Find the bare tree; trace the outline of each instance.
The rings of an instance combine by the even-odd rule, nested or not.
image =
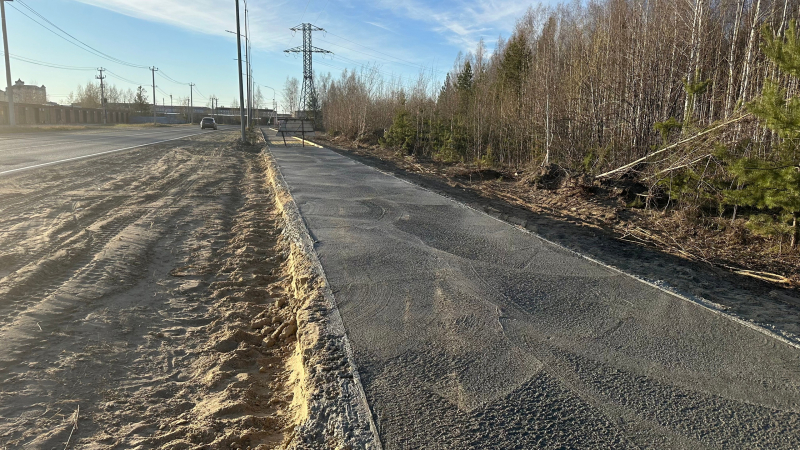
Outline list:
[[[298,107],[300,91],[300,85],[299,80],[295,77],[287,77],[282,93],[283,97],[283,108],[285,112],[294,113]]]

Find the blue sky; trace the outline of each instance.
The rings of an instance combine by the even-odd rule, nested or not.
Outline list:
[[[290,28],[303,22],[310,22],[327,30],[313,34],[313,45],[335,52],[333,56],[315,56],[314,65],[317,72],[331,72],[335,77],[345,68],[375,65],[387,76],[395,75],[411,82],[424,69],[441,81],[460,51],[472,50],[482,36],[491,49],[499,36],[507,37],[529,5],[540,3],[509,0],[450,0],[435,2],[412,0],[324,0],[268,1],[249,0],[253,74],[256,83],[274,88],[280,106],[282,89],[287,75],[302,79],[302,59],[300,55],[287,55],[282,50],[302,45],[302,35],[291,33]],[[182,83],[196,82],[195,105],[206,104],[208,96],[217,95],[221,105],[228,105],[238,94],[235,35],[225,32],[235,29],[234,1],[193,0],[22,0],[25,4],[76,38],[104,53],[134,65],[158,67],[167,76]],[[13,55],[53,64],[85,68],[89,70],[68,70],[46,67],[11,59],[12,79],[46,86],[52,101],[61,101],[80,84],[92,81],[97,73],[91,68],[104,67],[110,71],[107,81],[125,89],[143,84],[150,93],[151,74],[148,69],[128,66],[93,55],[62,39],[24,16],[22,12],[41,21],[18,0],[5,5],[9,32],[9,52]],[[157,100],[189,96],[189,87],[169,80],[156,73]],[[262,94],[271,102],[273,91],[262,86]]]

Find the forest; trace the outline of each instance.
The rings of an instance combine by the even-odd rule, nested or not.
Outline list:
[[[530,8],[507,39],[499,39],[492,52],[483,41],[470,53],[458,56],[443,85],[435,85],[430,74],[421,73],[415,86],[384,78],[377,68],[364,68],[316,78],[323,125],[328,134],[357,141],[374,142],[410,156],[518,172],[548,166],[597,181],[627,177],[647,187],[642,207],[693,210],[696,214],[728,219],[746,218],[748,229],[779,242],[782,249],[797,247],[800,206],[800,101],[797,97],[800,74],[800,40],[795,20],[800,12],[800,0],[598,0]]]

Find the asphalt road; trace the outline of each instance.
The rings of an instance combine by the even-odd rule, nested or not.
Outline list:
[[[181,138],[201,133],[199,126],[193,127],[176,127],[148,128],[128,127],[74,131],[58,131],[52,132],[44,131],[32,133],[12,133],[0,134],[0,176],[6,174],[98,155]],[[202,132],[210,132],[214,130],[203,130]]]
[[[271,150],[309,228],[344,321],[371,408],[386,449],[415,448],[516,448],[800,448],[800,350],[764,333],[542,240],[537,236],[323,148],[278,145],[276,141]]]

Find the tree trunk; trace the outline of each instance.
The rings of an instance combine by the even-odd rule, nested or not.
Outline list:
[[[691,39],[690,42],[690,53],[687,70],[686,81],[687,85],[684,103],[684,123],[688,125],[691,121],[692,111],[691,109],[694,105],[694,97],[696,96],[689,92],[688,85],[697,82],[698,69],[697,60],[699,49],[700,32],[699,28],[701,21],[702,10],[703,4],[703,0],[695,0],[693,15]],[[684,130],[689,129],[686,126]]]
[[[748,87],[751,72],[752,58],[753,52],[756,45],[757,35],[761,5],[761,0],[757,0],[753,16],[744,67],[743,83],[740,94],[740,100],[747,101]]]
[[[733,94],[735,78],[734,70],[736,65],[735,57],[735,53],[743,10],[744,4],[744,0],[738,0],[733,31],[733,35],[730,44],[730,51],[728,63],[729,65],[728,78],[728,82],[725,105],[725,118],[727,119],[731,115],[733,106]]]
[[[792,234],[791,243],[790,245],[792,249],[795,249],[800,238],[800,227],[798,227],[798,217],[800,214],[800,212],[795,211],[793,214],[793,222],[792,226],[793,230]]]

